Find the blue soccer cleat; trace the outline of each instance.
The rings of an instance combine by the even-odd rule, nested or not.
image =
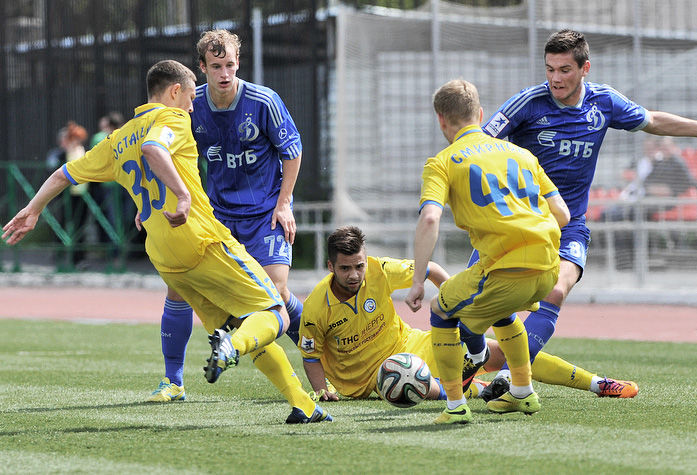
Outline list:
[[[215,383],[218,379],[221,373],[230,367],[236,366],[239,361],[239,351],[234,348],[231,342],[230,337],[223,329],[216,329],[212,335],[209,335],[209,340],[212,350],[211,356],[207,360],[207,365],[203,368],[205,373],[206,380],[210,383]]]
[[[299,407],[293,407],[292,411],[286,420],[286,424],[302,424],[320,422],[329,422],[333,421],[332,416],[326,411],[318,405],[315,405],[315,408],[311,416],[308,417]]]

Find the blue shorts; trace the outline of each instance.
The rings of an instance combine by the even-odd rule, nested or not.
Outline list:
[[[562,228],[559,254],[561,258],[574,263],[581,269],[579,280],[582,277],[587,258],[587,254],[591,239],[591,235],[590,231],[586,225],[586,219],[584,215],[576,218],[572,218],[570,222]]]
[[[559,254],[561,258],[574,263],[580,268],[579,280],[581,279],[587,258],[587,253],[590,243],[590,230],[585,226],[586,220],[585,216],[581,216],[570,220],[568,224],[562,228]],[[467,268],[471,267],[475,263],[479,261],[479,256],[478,251],[474,249],[468,261]]]
[[[232,219],[216,216],[224,225],[230,229],[232,236],[245,246],[248,253],[262,266],[274,264],[284,264],[290,267],[292,262],[292,245],[285,240],[285,232],[282,226],[278,223],[273,231],[271,227],[272,209],[264,215],[248,219]]]

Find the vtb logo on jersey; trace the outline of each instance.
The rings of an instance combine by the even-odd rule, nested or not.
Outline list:
[[[217,145],[215,146],[210,146],[206,152],[206,156],[208,160],[212,162],[215,161],[222,161],[221,150],[222,150],[222,146]]]
[[[548,147],[554,147],[555,145],[554,138],[558,132],[552,131],[541,131],[537,136],[538,142],[541,146]]]
[[[593,107],[587,112],[586,117],[587,121],[592,124],[588,126],[588,130],[603,130],[606,119],[600,110],[598,110],[597,106],[593,104]]]
[[[239,138],[241,142],[247,142],[255,140],[259,135],[259,129],[252,121],[251,114],[246,114],[247,116],[244,122],[241,123],[238,127]]]

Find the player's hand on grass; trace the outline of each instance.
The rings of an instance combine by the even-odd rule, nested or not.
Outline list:
[[[309,393],[312,400],[316,402],[328,402],[339,401],[339,397],[338,394],[330,392],[325,389],[321,389],[318,391],[313,391]]]
[[[165,210],[163,214],[168,221],[171,227],[175,228],[184,224],[187,220],[190,209],[191,201],[190,195],[186,195],[179,197],[176,210],[173,214]]]
[[[418,311],[421,307],[423,301],[424,295],[424,287],[423,283],[414,282],[416,283],[413,283],[405,300],[405,302],[413,312]]]
[[[25,207],[3,227],[3,232],[2,239],[6,241],[7,244],[12,245],[22,240],[27,233],[35,228],[40,213],[37,213],[28,207]]]
[[[271,229],[275,229],[276,224],[280,224],[285,233],[285,240],[292,245],[294,242],[297,228],[295,219],[289,204],[277,204],[272,216]]]

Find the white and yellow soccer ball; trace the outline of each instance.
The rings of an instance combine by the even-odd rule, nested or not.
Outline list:
[[[384,400],[397,407],[406,408],[415,406],[425,399],[429,391],[431,375],[429,367],[420,357],[410,353],[398,353],[389,357],[382,363],[377,375],[377,391]]]

